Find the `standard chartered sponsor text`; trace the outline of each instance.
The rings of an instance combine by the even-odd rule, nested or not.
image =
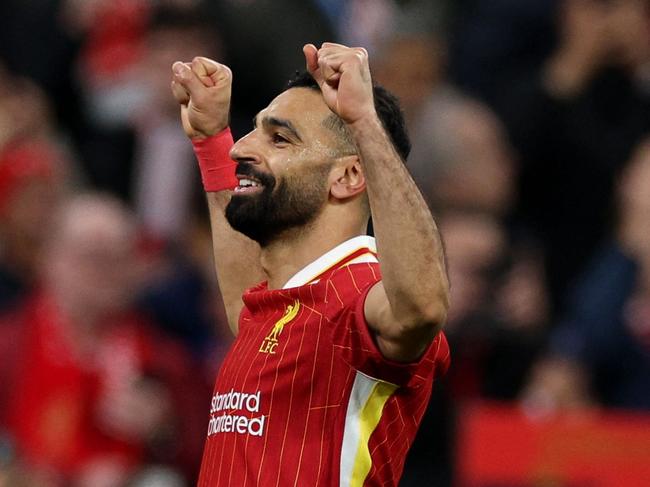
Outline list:
[[[231,432],[241,434],[248,434],[252,436],[263,436],[266,417],[264,415],[251,417],[248,413],[258,413],[260,409],[261,394],[260,390],[253,394],[245,393],[231,389],[229,392],[221,394],[217,393],[214,394],[211,401],[210,418],[208,429],[208,436],[224,432]],[[245,414],[236,414],[241,411]]]

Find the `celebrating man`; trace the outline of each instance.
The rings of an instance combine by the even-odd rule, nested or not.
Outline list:
[[[216,378],[199,486],[344,486],[397,485],[404,461],[430,397],[432,381],[447,369],[449,358],[447,342],[440,330],[446,316],[449,289],[439,234],[429,210],[404,165],[410,146],[399,107],[393,96],[372,84],[366,50],[326,42],[320,49],[310,44],[303,47],[308,71],[292,80],[284,91],[256,116],[253,130],[233,145],[228,126],[232,74],[227,67],[205,58],[174,63],[172,89],[181,106],[182,125],[195,146],[210,207],[216,268],[230,324],[237,337]],[[371,215],[376,239],[365,235]]]

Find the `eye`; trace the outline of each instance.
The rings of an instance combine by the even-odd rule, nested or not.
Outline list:
[[[279,133],[274,133],[272,139],[273,137],[273,142],[277,144],[284,144],[289,143],[289,140],[283,136]]]

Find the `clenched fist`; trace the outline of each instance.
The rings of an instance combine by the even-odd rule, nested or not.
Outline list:
[[[352,124],[364,118],[376,116],[373,98],[373,90],[368,61],[368,52],[363,48],[352,48],[333,43],[324,43],[319,50],[312,44],[308,44],[303,47],[307,69],[319,85],[325,101],[329,108],[348,124]]]
[[[195,57],[191,63],[175,62],[172,67],[173,76],[171,84],[173,94],[181,106],[181,117],[184,130],[190,138],[204,138],[216,134],[228,126],[229,113],[231,96],[232,76],[231,70],[226,66],[204,57]]]

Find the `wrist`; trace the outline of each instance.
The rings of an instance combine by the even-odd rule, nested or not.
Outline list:
[[[206,192],[216,192],[228,189],[233,189],[237,186],[238,182],[235,176],[236,163],[230,158],[229,154],[230,150],[234,143],[229,126],[216,133],[210,136],[198,135],[191,139],[194,151],[198,161],[204,188]]]
[[[368,133],[368,131],[380,130],[384,130],[383,125],[376,111],[374,109],[352,122],[346,123],[347,128],[356,140],[356,134],[362,135]]]
[[[228,123],[227,122],[215,124],[214,126],[204,129],[200,131],[194,130],[192,132],[189,136],[193,143],[196,140],[204,140],[213,137],[215,137],[224,132],[230,130]]]

